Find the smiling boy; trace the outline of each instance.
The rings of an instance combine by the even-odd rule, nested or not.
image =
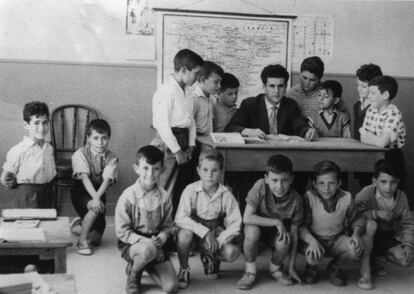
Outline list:
[[[74,234],[80,236],[75,248],[78,253],[82,255],[89,255],[93,253],[90,245],[97,246],[100,244],[106,225],[105,217],[106,189],[117,180],[117,164],[118,160],[112,152],[107,149],[112,130],[106,120],[96,119],[90,122],[87,127],[87,144],[83,147],[79,148],[72,156],[72,163],[73,177],[76,181],[74,186],[71,191],[71,195],[72,203],[79,217],[74,219],[71,225],[71,229]]]
[[[27,133],[22,142],[11,148],[7,154],[6,161],[3,166],[3,170],[1,176],[1,182],[7,190],[16,188],[14,202],[14,207],[19,208],[51,208],[53,196],[52,189],[52,181],[56,175],[56,170],[52,147],[46,140],[49,129],[49,113],[48,106],[44,103],[35,101],[28,103],[24,106],[23,113],[23,126]]]

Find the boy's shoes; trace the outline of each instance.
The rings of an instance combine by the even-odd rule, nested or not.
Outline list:
[[[90,255],[92,254],[92,250],[88,243],[84,244],[82,244],[78,241],[75,247],[76,250],[78,254],[83,255]]]
[[[316,283],[318,277],[317,276],[317,272],[318,266],[316,265],[311,265],[307,263],[306,264],[305,269],[303,277],[304,282],[308,284],[312,284]]]
[[[374,288],[370,277],[364,275],[359,279],[357,284],[360,289],[366,290],[370,290]]]
[[[336,286],[345,286],[346,284],[346,280],[343,272],[340,268],[338,264],[335,262],[337,261],[335,258],[331,260],[327,267],[327,270],[329,278],[330,283]]]
[[[132,263],[128,263],[126,269],[127,278],[126,287],[126,293],[129,294],[139,294],[141,293],[140,288],[140,284],[141,276],[142,272],[138,273],[139,274],[134,274],[132,270]]]
[[[75,217],[72,221],[70,225],[71,232],[75,235],[79,236],[81,232],[81,218],[79,217]]]
[[[177,279],[178,279],[179,287],[180,289],[184,289],[187,288],[190,282],[190,268],[188,267],[184,269],[180,267],[179,273]]]
[[[245,290],[250,290],[253,286],[255,282],[256,278],[256,273],[249,272],[245,271],[243,277],[238,281],[237,285],[238,289]]]
[[[273,271],[269,271],[271,276],[277,281],[286,286],[289,286],[294,284],[293,280],[287,276],[285,272],[284,273],[282,266],[279,270]]]
[[[204,271],[204,273],[208,276],[214,277],[214,275],[217,279],[217,275],[219,271],[220,265],[220,260],[215,256],[207,250],[206,250],[202,248],[200,251],[200,258],[203,265]]]

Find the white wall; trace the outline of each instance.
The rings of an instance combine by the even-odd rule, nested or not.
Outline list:
[[[139,49],[137,36],[125,34],[126,0],[0,0],[0,59],[17,59],[54,60],[84,62],[115,63],[156,63],[130,60],[136,58]],[[265,14],[318,14],[335,16],[335,38],[334,61],[326,64],[326,73],[346,73],[353,74],[361,64],[372,62],[381,65],[387,74],[413,77],[414,59],[411,54],[414,47],[414,22],[411,18],[414,14],[414,1],[382,1],[282,0],[275,1],[263,0],[206,0],[202,1],[186,0],[151,0],[151,5],[158,7]],[[297,63],[293,69],[298,70]]]

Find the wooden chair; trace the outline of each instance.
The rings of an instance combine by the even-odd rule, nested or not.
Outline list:
[[[88,123],[92,120],[98,118],[97,112],[92,108],[88,106],[77,104],[67,104],[54,109],[51,116],[51,137],[54,150],[55,161],[57,173],[57,179],[54,185],[54,196],[53,203],[59,214],[60,208],[60,200],[59,193],[61,187],[70,187],[74,185],[72,178],[71,156],[75,151],[86,143],[86,132]]]

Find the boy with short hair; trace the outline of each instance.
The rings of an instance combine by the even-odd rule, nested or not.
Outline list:
[[[179,165],[185,164],[191,160],[192,154],[195,144],[196,132],[193,111],[193,102],[190,97],[186,96],[185,91],[186,87],[192,85],[196,80],[197,76],[203,65],[203,59],[196,53],[188,49],[182,49],[174,56],[174,74],[154,92],[152,109],[153,113],[153,125],[157,132],[157,136],[151,144],[156,146],[168,154],[173,154]]]
[[[24,127],[27,134],[20,143],[11,148],[7,154],[6,161],[3,166],[3,170],[1,176],[1,183],[8,189],[16,189],[14,203],[14,207],[19,208],[50,208],[53,200],[52,181],[56,175],[56,170],[52,146],[45,140],[49,130],[49,110],[47,105],[42,102],[35,101],[25,104],[23,111]]]
[[[224,71],[220,66],[213,62],[209,61],[205,61],[203,66],[198,76],[197,81],[189,93],[189,96],[192,100],[194,104],[193,112],[196,128],[197,135],[207,135],[213,132],[213,101],[211,96],[215,94],[219,91],[222,78]]]
[[[181,289],[187,288],[190,281],[190,269],[188,263],[192,243],[195,242],[200,246],[200,257],[204,267],[204,271],[207,277],[214,279],[218,277],[218,273],[221,261],[233,262],[237,259],[240,253],[240,249],[232,242],[238,234],[239,236],[242,220],[238,204],[235,199],[230,190],[219,182],[223,167],[224,159],[222,154],[214,149],[208,149],[201,152],[197,169],[200,180],[187,186],[183,192],[177,211],[175,218],[175,222],[178,228],[176,235],[178,257],[180,264],[180,271],[178,275],[179,284]]]
[[[385,158],[395,161],[402,173],[400,180],[400,187],[402,186],[406,176],[406,171],[404,155],[401,149],[405,144],[406,130],[401,113],[397,107],[391,102],[398,92],[398,83],[393,77],[384,75],[375,77],[369,82],[369,93],[368,98],[370,103],[370,107],[367,112],[364,121],[363,126],[359,129],[361,137],[361,142],[375,145],[381,147],[388,147],[389,149],[385,154]]]
[[[220,85],[220,89],[218,93],[218,99],[214,105],[213,110],[213,132],[224,132],[227,125],[236,111],[236,104],[238,97],[238,91],[240,86],[240,82],[235,76],[230,73],[224,73]]]
[[[414,220],[405,193],[398,188],[399,182],[403,174],[399,166],[389,159],[383,159],[376,162],[374,169],[373,184],[365,187],[356,195],[356,209],[358,213],[375,222],[377,227],[373,240],[373,265],[378,266],[375,262],[375,256],[380,255],[384,255],[391,261],[403,266],[410,266],[413,261],[414,237]],[[373,270],[380,275],[384,275],[387,273],[382,269],[378,267]]]
[[[137,151],[136,158],[133,168],[138,177],[136,182],[125,190],[119,198],[115,210],[115,230],[118,241],[118,245],[123,257],[128,263],[126,270],[127,276],[126,293],[131,294],[136,294],[140,293],[141,278],[143,270],[147,271],[154,280],[166,293],[173,293],[178,287],[175,271],[163,248],[172,231],[172,206],[171,199],[165,190],[159,186],[160,175],[163,171],[164,153],[154,146],[149,145],[141,148]]]
[[[319,93],[319,106],[320,108],[318,112],[314,113],[309,117],[310,123],[317,131],[320,137],[340,137],[349,138],[351,137],[350,130],[350,120],[348,115],[336,109],[335,105],[337,105],[341,99],[342,91],[342,86],[338,81],[332,80],[328,80],[321,83]]]
[[[79,239],[75,247],[77,252],[82,255],[92,255],[92,250],[90,245],[99,246],[106,226],[105,216],[106,190],[116,181],[117,175],[117,165],[118,159],[112,152],[107,149],[111,133],[111,129],[108,123],[102,119],[95,119],[88,124],[86,133],[87,137],[87,144],[83,147],[79,148],[72,156],[72,168],[75,185],[71,190],[71,196],[73,207],[79,216],[72,221],[71,230],[75,235],[79,235]]]
[[[243,218],[245,240],[244,238],[243,250],[246,261],[246,268],[243,277],[238,281],[237,286],[239,289],[246,290],[251,289],[255,282],[257,269],[255,263],[258,252],[258,247],[261,236],[272,249],[271,261],[269,267],[270,274],[276,280],[285,285],[291,285],[295,282],[302,283],[295,268],[298,240],[298,230],[303,218],[303,206],[301,197],[291,186],[293,179],[293,168],[292,163],[289,158],[283,155],[274,155],[268,159],[267,164],[265,178],[257,181],[250,191],[246,199],[246,206]],[[283,269],[283,261],[289,255],[289,274],[287,275]]]
[[[324,72],[324,64],[320,57],[316,56],[310,56],[312,57],[305,58],[301,64],[300,70],[301,72],[299,79],[300,79],[300,83],[295,85],[288,90],[286,96],[295,100],[298,104],[301,111],[305,117],[312,115],[312,113],[317,112],[319,108],[318,97],[318,92],[319,88]],[[338,110],[345,113],[350,117],[350,114],[342,100],[340,100],[336,106]]]
[[[313,183],[314,189],[306,192],[304,200],[305,214],[304,223],[300,229],[301,251],[305,252],[306,264],[304,276],[304,281],[310,284],[316,283],[317,277],[317,268],[319,264],[324,256],[332,256],[333,258],[327,267],[330,283],[336,286],[344,286],[346,282],[344,275],[340,267],[344,258],[356,260],[362,255],[361,273],[361,277],[358,282],[358,286],[363,289],[372,289],[371,277],[369,263],[369,256],[372,246],[372,237],[375,231],[373,222],[365,223],[363,218],[355,218],[354,205],[352,195],[348,192],[341,190],[340,187],[341,183],[340,176],[341,171],[338,165],[330,161],[321,161],[314,166],[313,179]],[[352,235],[348,236],[346,232],[352,228]]]

